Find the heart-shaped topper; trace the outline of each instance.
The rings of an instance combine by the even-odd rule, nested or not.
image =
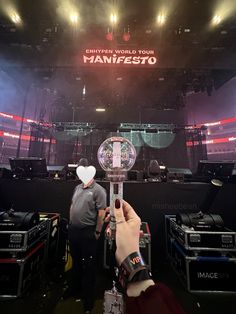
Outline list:
[[[96,173],[96,168],[93,166],[83,167],[85,166],[78,166],[76,170],[77,175],[81,181],[85,184],[88,184],[94,177]]]

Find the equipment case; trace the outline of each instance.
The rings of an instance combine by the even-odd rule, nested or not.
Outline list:
[[[171,248],[169,252],[170,256],[171,264],[173,268],[179,276],[186,286],[189,292],[199,292],[222,293],[236,293],[236,285],[235,281],[236,275],[236,259],[233,255],[223,256],[188,256],[187,253],[181,245],[173,238],[169,238]]]
[[[60,214],[56,213],[54,213],[40,212],[40,220],[42,221],[46,221],[47,223],[47,230],[46,235],[47,233],[47,238],[45,252],[45,261],[48,262],[54,262],[54,261],[58,256],[59,235],[60,229]]]
[[[0,231],[0,252],[16,252],[14,253],[21,252],[25,252],[43,238],[47,233],[48,226],[48,222],[46,221],[41,221],[39,224],[30,229],[26,231],[14,230],[15,231],[5,230]]]
[[[208,230],[206,231],[194,230],[191,228],[184,226],[179,226],[176,222],[175,216],[166,216],[166,219],[169,219],[169,222],[165,222],[168,229],[169,227],[169,232],[172,238],[176,239],[186,250],[199,251],[226,251],[224,252],[235,251],[236,253],[236,233],[231,230],[226,228],[222,228],[221,230]],[[168,230],[165,231],[168,233]]]
[[[21,258],[0,258],[0,298],[15,298],[21,295],[25,291],[29,284],[32,278],[35,274],[39,273],[40,267],[44,260],[45,248],[45,242],[39,242],[33,247],[28,251],[26,252],[25,257]]]

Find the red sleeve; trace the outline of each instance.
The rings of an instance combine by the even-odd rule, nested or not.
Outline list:
[[[162,283],[159,283],[149,287],[145,292],[141,292],[140,296],[136,297],[127,297],[126,302],[126,314],[158,314],[156,313],[163,314],[185,314],[185,312],[177,301],[174,295],[170,289]]]

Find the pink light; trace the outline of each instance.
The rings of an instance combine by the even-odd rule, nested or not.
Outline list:
[[[221,123],[219,120],[218,122],[206,123],[203,125],[208,126],[212,126],[221,125]]]
[[[108,32],[106,35],[106,39],[109,41],[112,41],[113,39],[113,33],[112,32]]]
[[[5,117],[3,118],[8,118],[13,119],[13,116],[5,113],[0,112],[0,116]]]
[[[32,140],[33,141],[38,141],[46,143],[50,143],[50,139],[44,138],[45,139],[41,138],[36,140],[36,138],[34,137],[28,136],[30,135],[24,135],[24,133],[21,137],[22,140],[28,141]],[[19,135],[17,134],[6,132],[5,132],[1,130],[0,131],[0,136],[3,137],[9,137],[15,139],[19,139]],[[56,140],[54,139],[52,139],[51,142],[52,144],[56,144]]]
[[[225,119],[220,121],[221,124],[225,124],[229,123],[236,122],[236,117],[231,118]]]
[[[204,123],[205,126],[213,126],[226,124],[236,122],[236,117],[231,117],[233,118],[229,118],[214,122]]]
[[[207,144],[205,145],[212,144],[227,143],[229,142],[236,141],[236,137],[227,137],[223,138],[219,138],[203,141],[202,140],[202,144]],[[198,141],[194,141],[194,142],[189,141],[185,144],[189,147],[190,147],[194,145],[199,145],[199,142]]]
[[[11,115],[6,113],[0,112],[0,116],[4,118],[7,118],[12,119],[16,121],[22,121],[22,117],[15,115]],[[31,119],[27,118],[23,118],[23,121],[29,123],[39,123],[38,121]],[[50,126],[52,125],[46,122],[41,124],[45,125]]]
[[[123,39],[126,43],[127,42],[130,40],[130,36],[131,37],[129,32],[125,32],[123,35]]]
[[[3,132],[3,136],[5,137],[18,138],[19,138],[19,135],[14,134],[7,132]]]

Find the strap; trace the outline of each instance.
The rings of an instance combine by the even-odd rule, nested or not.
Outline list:
[[[132,282],[132,280],[136,273],[137,273],[140,271],[147,269],[147,267],[140,253],[141,252],[133,252],[122,262],[119,268],[119,280],[123,288],[127,288],[126,287],[129,282]]]

